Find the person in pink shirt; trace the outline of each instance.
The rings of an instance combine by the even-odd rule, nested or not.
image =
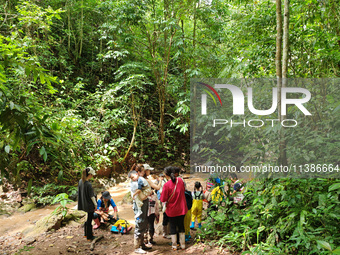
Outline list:
[[[170,226],[170,231],[172,242],[172,248],[177,251],[177,230],[178,230],[181,249],[185,249],[185,238],[184,217],[188,210],[186,201],[185,196],[185,188],[183,180],[180,178],[174,176],[173,166],[169,166],[164,169],[164,173],[169,181],[164,184],[161,196],[161,202],[166,203],[166,214],[169,218]]]

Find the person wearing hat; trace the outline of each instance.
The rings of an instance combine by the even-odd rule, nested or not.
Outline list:
[[[92,186],[89,180],[96,174],[93,168],[91,167],[86,167],[82,172],[82,177],[79,181],[78,186],[78,210],[82,210],[86,212],[87,212],[87,220],[84,225],[84,235],[87,239],[87,240],[91,241],[97,237],[93,236],[92,221],[94,212],[97,207],[97,204]]]
[[[101,225],[101,221],[103,222],[108,221],[113,222],[117,220],[117,211],[118,213],[117,207],[108,191],[104,191],[102,194],[101,198],[98,200],[97,205],[97,211],[95,211],[94,216],[94,222],[96,223],[93,228],[96,229]],[[110,205],[111,205],[114,211],[114,216],[108,214],[109,209]]]
[[[147,164],[143,164],[143,168],[145,173],[144,176],[144,177],[149,184],[151,188],[153,188],[155,190],[160,190],[161,186],[162,188],[162,183],[160,182],[159,181],[157,177],[158,184],[154,184],[156,183],[148,177],[151,175],[151,171],[152,171],[155,169],[149,166],[151,165]]]
[[[140,164],[134,164],[129,172],[128,176],[131,180],[131,193],[133,200],[133,209],[135,216],[135,222],[134,243],[135,253],[139,254],[143,254],[147,253],[146,250],[151,249],[151,247],[147,247],[144,242],[144,234],[147,230],[148,220],[147,222],[148,205],[148,201],[147,197],[143,199],[137,195],[138,190],[141,190],[146,187],[147,183],[143,177],[142,179],[143,171],[143,166]],[[150,192],[147,196],[151,194]],[[151,187],[150,190],[151,192]]]

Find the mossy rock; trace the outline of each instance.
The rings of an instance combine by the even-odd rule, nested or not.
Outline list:
[[[30,211],[36,208],[36,205],[33,203],[28,203],[30,204],[26,204],[18,209],[18,211],[25,213]]]
[[[9,216],[15,212],[17,210],[18,206],[19,205],[15,205],[14,207],[13,203],[11,204],[6,203],[2,202],[0,202],[0,215],[5,215]]]
[[[76,222],[85,217],[87,214],[86,212],[78,210],[73,210],[69,212],[65,217],[63,221],[65,222],[72,221],[76,221]]]
[[[69,227],[79,227],[81,224],[78,222],[72,220],[65,223],[65,225]]]
[[[52,230],[56,230],[60,228],[63,218],[64,217],[60,214],[55,214],[57,215],[51,214],[47,216],[36,222],[35,226],[33,228],[29,228],[23,231],[23,234],[26,236],[33,236],[31,237],[37,236],[41,234]]]

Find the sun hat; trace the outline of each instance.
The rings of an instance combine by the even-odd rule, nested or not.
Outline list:
[[[102,197],[105,199],[111,199],[111,196],[109,192],[107,191],[106,191],[102,193]]]
[[[144,169],[147,170],[154,170],[154,168],[151,168],[149,164],[143,164]]]
[[[87,167],[87,171],[88,175],[92,174],[90,175],[96,175],[96,174],[95,170],[91,167]]]

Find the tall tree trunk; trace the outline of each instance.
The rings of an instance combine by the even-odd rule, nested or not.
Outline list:
[[[165,137],[164,132],[164,124],[165,110],[164,112],[165,106],[165,90],[166,80],[167,68],[167,64],[164,65],[163,75],[163,79],[160,79],[159,88],[158,86],[159,94],[159,107],[160,111],[159,128],[159,143],[163,145]],[[163,60],[167,60],[167,49],[168,33],[166,29],[164,32],[164,46],[163,44],[164,49],[164,53]],[[169,17],[169,4],[167,0],[164,0],[164,21],[167,21]]]
[[[71,42],[71,20],[70,16],[71,16],[70,10],[71,8],[71,4],[68,4],[66,8],[68,9],[67,13],[68,23],[68,51],[70,54],[70,49],[71,45],[70,40]]]
[[[131,99],[133,119],[134,126],[133,131],[132,139],[131,139],[129,147],[121,163],[123,163],[126,159],[128,156],[130,151],[134,144],[136,132],[139,120],[139,117],[136,112],[134,98],[133,92],[131,90]]]
[[[286,87],[287,83],[288,58],[289,44],[289,0],[284,0],[284,11],[283,40],[283,44],[282,65],[282,84],[281,88],[282,88]],[[287,148],[285,136],[285,129],[282,127],[280,130],[280,156],[279,160],[280,164],[284,165],[288,165],[287,158]],[[280,121],[283,121],[286,117],[280,114]]]
[[[81,22],[80,37],[80,43],[79,56],[80,58],[82,53],[83,37],[83,29],[84,23],[83,23],[84,21],[83,20],[84,18],[83,11],[84,8],[83,3],[84,5],[83,0],[81,2]]]
[[[196,1],[194,1],[194,14],[193,19],[194,17],[193,32],[193,48],[195,48],[196,42],[196,32],[197,20],[196,22],[197,8]]]
[[[281,88],[282,70],[281,66],[282,38],[282,17],[281,4],[281,0],[276,0],[276,19],[277,27],[276,46],[276,57],[275,61],[276,67],[276,74],[278,87]],[[279,105],[279,114],[280,112],[280,103]]]
[[[196,37],[197,19],[197,8],[199,3],[199,1],[197,5],[197,1],[195,0],[194,3],[194,12],[193,19],[194,17],[193,30],[193,47],[194,53],[195,55],[196,41]],[[196,104],[194,104],[193,109],[192,108],[193,113],[191,116],[192,119],[190,120],[191,122],[192,127],[191,132],[192,132],[190,136],[192,137],[191,143],[193,143],[190,145],[193,145],[195,141],[196,131]],[[197,92],[196,88],[196,84],[194,85],[193,96],[194,100],[196,100]],[[196,67],[196,58],[193,59],[193,65],[195,69]],[[192,146],[191,147],[192,149]]]
[[[276,25],[277,29],[276,42],[276,60],[275,58],[276,70],[277,83],[278,91],[278,117],[281,121],[281,111],[282,113],[281,106],[281,97],[282,77],[282,47],[282,7],[281,0],[276,0]],[[279,134],[280,138],[279,147],[279,164],[281,160],[281,152],[283,148],[282,149],[281,139],[282,127]]]
[[[165,135],[164,134],[164,126],[165,108],[165,89],[161,88],[160,89],[159,98],[160,112],[159,129],[159,140],[160,144],[164,144]],[[161,85],[163,88],[164,84],[164,83],[162,83]]]
[[[287,78],[288,62],[289,41],[289,0],[284,0],[284,17],[283,36],[283,47],[282,66],[282,78],[285,79]],[[284,80],[283,82],[284,86],[286,83]]]

